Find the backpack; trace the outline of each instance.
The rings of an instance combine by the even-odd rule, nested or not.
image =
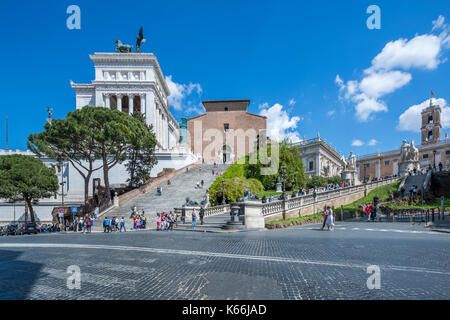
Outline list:
[[[91,226],[91,222],[89,220],[87,223],[87,226]]]

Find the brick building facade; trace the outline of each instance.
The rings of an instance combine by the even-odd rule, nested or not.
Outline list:
[[[188,144],[195,155],[200,155],[208,163],[216,162],[217,163],[228,163],[233,162],[255,150],[258,136],[262,130],[266,130],[266,117],[247,112],[247,110],[250,100],[221,100],[217,101],[203,101],[202,103],[207,113],[187,119]]]
[[[441,109],[438,105],[433,105],[430,99],[430,106],[423,110],[421,114],[421,145],[417,146],[419,150],[419,160],[422,168],[427,168],[429,165],[437,167],[441,163],[445,168],[450,168],[450,139],[441,140]],[[360,180],[378,178],[399,174],[400,151],[400,147],[396,150],[362,156],[357,159],[357,169],[359,173]]]

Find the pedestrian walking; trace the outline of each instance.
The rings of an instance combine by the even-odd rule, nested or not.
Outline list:
[[[323,230],[326,224],[326,223],[328,216],[329,213],[326,206],[324,207],[323,216],[323,226],[322,224],[321,230]]]
[[[156,218],[157,226],[157,231],[160,231],[161,227],[161,217],[160,213],[157,213],[157,220]]]
[[[199,211],[199,214],[201,225],[203,225],[203,220],[205,211],[203,207],[201,207]]]
[[[105,217],[103,223],[104,231],[105,233],[109,232],[109,221],[108,217]]]
[[[196,225],[197,213],[195,207],[192,212],[192,228],[194,229]]]
[[[332,231],[333,229],[334,231],[334,225],[335,227],[334,220],[334,213],[329,211],[328,214],[326,222],[327,228],[327,229]]]

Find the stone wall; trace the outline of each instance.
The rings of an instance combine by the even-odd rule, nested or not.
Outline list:
[[[302,216],[311,215],[315,212],[321,211],[325,205],[334,208],[336,213],[338,212],[335,210],[340,210],[340,206],[349,204],[365,196],[365,191],[360,192],[351,194],[343,196],[340,198],[318,201],[315,203],[303,206],[286,212],[285,217],[286,219],[291,218],[297,218]],[[284,218],[282,213],[279,213],[266,217],[265,218],[265,222],[276,221]]]
[[[447,198],[450,197],[450,172],[446,171],[448,172],[436,172],[436,173],[432,175],[431,186],[431,190],[435,196],[439,197],[443,196]]]

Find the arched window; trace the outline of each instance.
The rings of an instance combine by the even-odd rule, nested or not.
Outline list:
[[[126,113],[129,113],[129,97],[127,96],[123,96],[122,99],[122,111]]]
[[[116,95],[112,95],[111,97],[110,95],[110,109],[113,110],[117,110],[117,97]]]
[[[141,112],[141,103],[140,96],[134,96],[133,101],[133,108],[134,112]]]

